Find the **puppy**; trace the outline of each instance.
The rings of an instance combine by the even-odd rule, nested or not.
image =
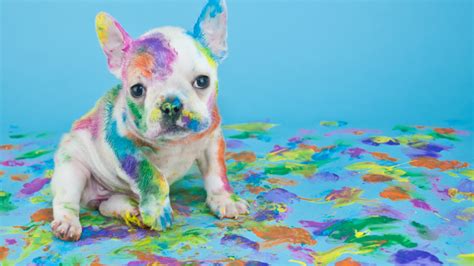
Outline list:
[[[96,18],[96,28],[100,44],[107,58],[109,70],[121,81],[121,85],[114,88],[98,101],[91,111],[73,124],[71,131],[64,135],[55,156],[55,169],[52,181],[54,219],[51,225],[55,235],[62,240],[79,240],[82,230],[79,217],[80,205],[98,209],[102,215],[121,218],[154,230],[163,230],[172,225],[172,213],[169,196],[169,186],[182,177],[196,161],[203,177],[208,206],[218,217],[235,217],[249,212],[247,202],[234,195],[227,179],[224,157],[225,145],[220,126],[221,119],[216,104],[218,86],[217,67],[227,54],[227,12],[224,0],[209,0],[197,21],[192,32],[176,27],[162,27],[149,31],[137,39],[132,39],[117,21],[105,13],[99,13]]]

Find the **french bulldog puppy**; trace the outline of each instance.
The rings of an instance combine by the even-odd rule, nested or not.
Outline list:
[[[90,112],[74,123],[70,132],[64,135],[55,156],[55,168],[52,182],[54,219],[51,225],[55,235],[62,240],[79,240],[82,230],[79,217],[80,205],[98,209],[102,215],[121,218],[154,230],[164,230],[172,225],[172,211],[169,197],[170,185],[181,178],[196,161],[204,180],[208,206],[218,216],[231,218],[248,213],[248,203],[234,194],[227,179],[224,156],[225,144],[220,125],[221,120],[216,103],[218,87],[217,67],[227,54],[227,12],[224,0],[209,0],[197,21],[192,32],[176,27],[163,27],[154,29],[133,40],[117,21],[106,13],[99,13],[96,18],[96,28],[100,44],[107,58],[109,70],[121,81],[121,85],[114,88],[101,98]]]

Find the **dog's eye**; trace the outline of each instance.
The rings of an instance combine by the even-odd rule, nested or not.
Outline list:
[[[210,79],[209,77],[204,75],[200,75],[195,79],[193,83],[193,87],[197,89],[206,89],[210,84]]]
[[[135,98],[139,98],[145,95],[146,89],[142,84],[139,83],[134,85],[130,88],[131,95]]]

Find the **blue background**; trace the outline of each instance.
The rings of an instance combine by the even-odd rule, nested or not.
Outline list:
[[[313,126],[321,120],[343,120],[365,125],[394,124],[400,123],[433,124],[449,121],[472,126],[473,110],[473,1],[329,1],[228,1],[229,17],[229,58],[220,66],[220,88],[219,103],[225,124],[269,119],[283,125]],[[67,131],[73,121],[88,111],[99,97],[118,82],[107,70],[105,58],[98,44],[94,27],[94,17],[101,9],[113,15],[134,38],[152,28],[167,25],[176,25],[191,29],[206,1],[115,1],[47,2],[1,1],[1,128],[3,137],[11,124],[26,130],[45,131]]]

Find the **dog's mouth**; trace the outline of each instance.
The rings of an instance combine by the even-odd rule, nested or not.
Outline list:
[[[165,126],[162,132],[162,135],[177,135],[185,133],[191,130],[188,129],[174,124],[173,125]]]

